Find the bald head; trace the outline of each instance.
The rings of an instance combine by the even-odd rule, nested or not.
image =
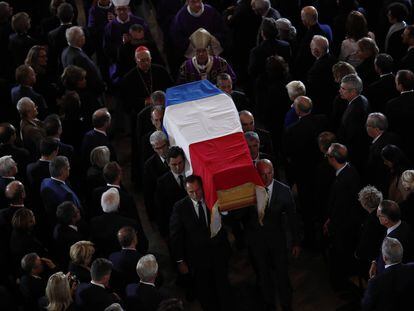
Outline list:
[[[267,159],[261,159],[256,162],[256,167],[259,174],[265,186],[266,187],[270,185],[273,179],[274,173],[274,169],[271,161]]]
[[[19,181],[15,180],[8,184],[5,190],[5,195],[8,200],[9,200],[10,204],[19,205],[24,203],[24,200],[26,196],[25,191],[24,185]]]
[[[240,121],[242,126],[243,132],[254,131],[255,127],[254,122],[254,117],[252,113],[246,110],[243,110],[239,112]]]
[[[294,101],[294,106],[296,113],[299,117],[302,117],[306,115],[310,114],[313,106],[312,104],[312,100],[309,97],[305,96],[298,96]]]
[[[324,37],[319,35],[315,35],[312,40],[310,44],[310,47],[312,55],[317,59],[318,59],[327,54],[329,50],[329,44],[328,40]]]
[[[111,121],[111,115],[108,110],[107,108],[100,108],[93,113],[92,118],[92,123],[94,127],[94,128],[105,131],[109,128]]]
[[[307,6],[303,8],[301,12],[301,18],[303,23],[305,27],[309,28],[314,25],[318,22],[318,12],[316,8],[312,6]]]

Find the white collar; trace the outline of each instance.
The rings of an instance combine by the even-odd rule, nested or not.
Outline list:
[[[392,75],[392,73],[388,73],[380,75],[380,78],[382,78],[386,76]]]
[[[122,250],[131,250],[136,251],[136,248],[128,247],[122,247]]]
[[[401,95],[406,93],[410,93],[414,92],[414,90],[410,90],[406,91],[403,91],[399,94]]]
[[[202,6],[199,12],[197,13],[195,13],[191,11],[189,6],[187,4],[187,10],[190,15],[194,17],[199,17],[203,14],[204,10],[204,5],[205,4],[201,3]]]
[[[401,263],[393,263],[391,264],[385,265],[385,269],[389,268],[390,267]]]
[[[401,220],[399,220],[395,225],[387,229],[387,236],[399,226],[400,226],[401,222]]]
[[[73,229],[77,232],[78,231],[78,227],[74,225],[68,225],[69,227]]]
[[[125,24],[129,22],[130,22],[130,15],[128,15],[128,19],[125,21],[121,21],[117,16],[116,19],[119,24]]]
[[[114,187],[120,189],[120,185],[116,185],[107,183],[106,185],[110,187]]]
[[[345,165],[337,170],[336,171],[336,176],[338,176],[343,169],[347,166],[348,166],[348,162],[346,162]]]
[[[98,132],[105,135],[106,137],[107,135],[108,134],[104,131],[100,130],[96,128],[94,128],[94,131]]]
[[[384,134],[382,133],[380,134],[376,137],[373,139],[372,144],[373,144]]]
[[[50,178],[56,181],[60,182],[64,184],[66,184],[65,181],[59,179],[54,177],[52,177]]]
[[[39,161],[50,163],[51,161],[52,160],[48,160],[40,158]]]
[[[146,285],[149,285],[155,287],[155,284],[153,283],[141,281],[139,282]]]
[[[11,176],[0,176],[3,178],[8,179],[15,180],[15,177]]]
[[[105,286],[102,284],[96,282],[92,280],[91,279],[90,283],[97,286],[101,287],[105,289]]]

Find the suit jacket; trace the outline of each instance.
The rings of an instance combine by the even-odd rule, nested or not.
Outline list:
[[[12,157],[16,162],[18,166],[18,176],[23,180],[25,179],[26,167],[29,162],[30,156],[29,151],[23,148],[21,148],[13,144],[1,144],[0,147],[0,157],[7,155],[11,155]]]
[[[390,55],[391,55],[394,60],[395,63],[397,63],[403,58],[407,51],[408,47],[407,45],[402,42],[401,38],[403,31],[404,33],[405,28],[404,28],[397,31],[393,32],[388,41],[388,49],[384,52]]]
[[[399,63],[399,69],[405,69],[413,71],[414,69],[414,51],[413,49],[409,49],[401,59]]]
[[[69,256],[68,256],[70,248],[73,244],[86,238],[82,233],[78,226],[78,231],[67,225],[58,224],[54,227],[53,234],[53,239],[55,243],[55,249],[62,267],[67,267],[69,260]]]
[[[70,65],[75,65],[82,68],[87,72],[86,76],[87,84],[88,89],[92,90],[95,94],[100,95],[105,89],[105,84],[103,80],[100,72],[98,68],[89,57],[80,49],[74,47],[68,46],[63,51],[61,57],[61,61],[64,69],[65,68]]]
[[[320,58],[315,60],[312,66],[309,70],[307,74],[307,93],[314,103],[313,112],[316,113],[321,113],[329,115],[331,111],[331,104],[337,93],[337,85],[333,78],[332,71],[332,67],[336,62],[336,58],[328,53]]]
[[[95,130],[89,130],[84,136],[82,143],[81,151],[83,163],[86,167],[90,167],[90,152],[96,147],[101,146],[105,146],[109,148],[111,156],[111,160],[114,161],[116,160],[116,154],[114,149],[107,136]]]
[[[27,54],[31,47],[37,44],[36,40],[35,40],[27,34],[13,33],[12,33],[9,38],[9,42],[8,49],[11,54],[13,62],[14,68],[15,68],[24,63]]]
[[[378,189],[383,193],[388,193],[389,187],[389,181],[390,179],[389,172],[384,164],[381,154],[382,149],[387,145],[391,144],[399,146],[400,144],[400,140],[396,134],[389,132],[384,132],[375,142],[370,144],[369,150],[368,159],[365,171],[365,182],[374,186]]]
[[[374,64],[375,56],[373,56],[367,59],[366,59],[359,65],[355,68],[358,74],[358,75],[362,80],[364,84],[365,88],[374,82],[378,79],[378,74],[376,73]]]
[[[154,154],[145,162],[143,176],[143,181],[144,200],[146,209],[150,220],[155,220],[157,207],[155,201],[155,196],[157,184],[157,179],[169,171],[169,168],[166,162],[163,162],[157,154]]]
[[[297,218],[295,205],[291,191],[288,186],[276,180],[273,180],[273,185],[272,194],[263,219],[263,226],[260,225],[256,207],[249,207],[245,215],[246,240],[248,245],[253,247],[259,244],[264,247],[272,248],[276,248],[280,250],[281,256],[287,256],[286,244],[287,242],[286,233],[286,229],[284,225],[285,217],[289,226],[293,244],[298,245],[299,243],[299,238],[297,226]]]
[[[33,252],[37,253],[41,257],[47,257],[48,251],[35,236],[32,232],[30,232],[13,229],[10,239],[10,248],[13,261],[14,267],[20,269],[20,262],[24,255]]]
[[[36,278],[30,275],[23,275],[20,280],[19,289],[23,296],[26,305],[33,307],[38,305],[38,300],[45,295],[45,292],[47,281],[41,278]]]
[[[59,72],[63,69],[61,59],[61,55],[63,51],[68,45],[66,38],[66,30],[73,26],[71,23],[66,25],[60,25],[49,32],[47,36],[49,49],[48,52],[49,66],[53,72]]]
[[[186,190],[180,187],[171,171],[169,171],[157,179],[157,182],[155,196],[157,209],[157,213],[156,217],[159,231],[163,237],[167,237],[169,234],[169,226],[171,214],[173,210],[173,206],[180,200],[187,196]]]
[[[58,154],[60,156],[66,156],[71,164],[72,162],[73,164],[72,159],[73,161],[74,151],[74,147],[68,144],[62,143],[60,140],[58,144],[59,145],[59,149]]]
[[[139,260],[142,256],[142,254],[136,250],[128,249],[122,249],[122,250],[115,252],[110,255],[108,259],[113,263],[113,269],[117,271],[120,277],[119,280],[123,281],[118,286],[124,290],[127,284],[139,282],[139,278],[136,272],[136,267]]]
[[[388,119],[389,126],[389,130],[394,132],[401,138],[402,142],[402,148],[408,156],[410,160],[414,160],[414,146],[412,143],[411,127],[411,123],[414,117],[414,107],[413,103],[414,99],[414,92],[402,93],[399,97],[390,100],[386,105],[385,113]]]
[[[109,306],[114,303],[120,303],[113,294],[107,288],[103,288],[97,285],[90,283],[85,283],[79,285],[77,289],[75,302],[80,308],[80,309],[85,311],[90,310],[102,311]]]
[[[230,251],[226,233],[223,227],[215,237],[211,238],[210,233],[210,229],[206,226],[200,225],[200,221],[195,211],[193,203],[188,196],[175,203],[170,220],[170,241],[172,258],[176,261],[184,260],[189,266],[191,270],[196,271],[197,269],[212,268],[217,264],[223,265],[227,263],[228,256]],[[210,220],[210,212],[207,207],[207,219]]]
[[[362,301],[362,311],[388,311],[392,310],[399,311],[405,310],[414,304],[412,302],[414,282],[414,268],[413,264],[398,264],[388,267],[382,274],[370,279]]]
[[[275,153],[274,152],[272,138],[271,134],[269,131],[259,128],[256,127],[254,131],[257,133],[260,139],[260,148],[259,146],[260,152],[262,152],[268,154],[273,157]]]
[[[68,272],[72,273],[70,274],[76,276],[80,283],[89,283],[91,280],[90,270],[86,268],[83,266],[70,262],[68,268]]]
[[[141,283],[135,284],[129,284],[126,288],[126,304],[128,310],[135,310],[150,311],[157,310],[160,302],[168,297],[165,294],[154,286],[147,284]]]
[[[91,240],[96,244],[99,254],[106,257],[120,248],[117,238],[117,233],[122,227],[127,226],[134,228],[137,232],[138,240],[138,244],[137,248],[139,252],[144,254],[147,253],[148,245],[148,241],[142,228],[141,224],[134,220],[123,216],[117,213],[106,213],[102,215],[94,217],[90,223]]]
[[[30,154],[32,160],[35,161],[40,157],[40,153],[39,149],[41,140],[46,137],[46,134],[41,121],[37,119],[31,120],[22,119],[20,123],[20,133],[24,148],[28,150]]]
[[[39,116],[42,118],[46,117],[48,110],[48,108],[45,100],[43,96],[40,94],[34,91],[33,88],[21,85],[16,85],[18,86],[13,87],[11,91],[11,99],[14,106],[16,106],[18,101],[22,98],[24,97],[28,97],[36,104],[38,108]]]
[[[357,195],[360,189],[360,178],[357,170],[348,163],[338,174],[331,188],[329,203],[329,217],[330,221],[329,226],[329,233],[332,244],[339,252],[352,252],[356,241],[360,224],[360,213],[362,213],[357,201],[358,195]]]
[[[338,138],[341,143],[345,144],[348,147],[350,162],[360,170],[363,166],[366,160],[366,154],[368,153],[369,139],[368,135],[367,135],[365,126],[367,117],[369,112],[369,107],[368,100],[362,95],[356,98],[349,104],[342,117],[341,124],[338,131]]]
[[[364,93],[370,104],[372,112],[379,112],[384,113],[385,111],[386,103],[390,100],[399,96],[399,94],[395,86],[395,77],[391,72],[381,77],[376,81],[371,84],[366,88]]]
[[[238,111],[246,110],[250,111],[252,107],[246,94],[240,91],[238,91],[234,90],[231,94],[231,97]]]
[[[27,180],[31,190],[38,193],[40,190],[40,185],[43,180],[43,179],[48,178],[50,177],[49,166],[50,161],[48,161],[38,160],[37,162],[31,163],[27,166]]]
[[[403,202],[399,203],[400,208],[401,212],[401,219],[405,221],[411,228],[414,228],[414,211],[412,207],[414,206],[414,194],[412,191]]]

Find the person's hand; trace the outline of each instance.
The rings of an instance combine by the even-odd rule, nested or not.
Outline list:
[[[108,12],[107,17],[108,22],[110,22],[115,19],[115,15],[111,12]]]
[[[299,246],[293,246],[292,249],[292,255],[295,259],[298,258],[301,252],[301,247]]]
[[[330,219],[327,219],[323,226],[323,234],[327,236],[329,235],[329,230],[328,226],[329,228]]]
[[[43,263],[50,269],[55,269],[56,267],[56,266],[50,259],[42,257],[43,258],[40,258],[42,262]]]
[[[375,277],[375,276],[377,272],[377,265],[375,261],[374,260],[371,264],[369,271],[369,277],[370,279],[374,277]]]
[[[187,265],[184,261],[182,261],[178,263],[178,270],[180,274],[187,274],[189,273],[189,269]]]

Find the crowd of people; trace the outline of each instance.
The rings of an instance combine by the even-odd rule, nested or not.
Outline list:
[[[351,310],[409,310],[414,308],[411,296],[414,283],[414,254],[412,228],[414,224],[414,148],[411,123],[414,119],[414,41],[413,8],[410,0],[336,0],[105,0],[83,1],[71,0],[25,1],[0,1],[0,267],[0,310],[184,310],[183,301],[197,299],[203,310],[244,310],[235,297],[228,275],[229,259],[233,250],[247,249],[248,258],[255,273],[258,292],[257,310],[292,310],[292,292],[288,272],[288,260],[298,257],[303,249],[324,254],[332,288],[338,295],[352,294]],[[162,126],[166,99],[165,90],[173,85],[207,79],[234,100],[252,160],[269,196],[263,216],[252,206],[222,214],[222,227],[213,238],[210,231],[211,214],[204,200],[203,181],[199,176],[185,174],[186,155],[180,146],[171,146]],[[147,218],[165,242],[176,273],[176,284],[183,288],[186,297],[176,297],[164,289],[162,273],[143,228],[133,192],[143,193]],[[112,140],[126,134],[131,138],[131,178],[135,187],[127,190],[118,156],[126,150],[116,150]],[[157,21],[147,19],[141,7],[150,8]]]

